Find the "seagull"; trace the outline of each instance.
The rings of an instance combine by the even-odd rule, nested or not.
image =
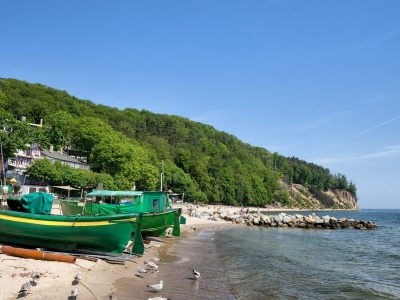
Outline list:
[[[138,273],[147,273],[147,270],[145,268],[139,267],[138,267],[137,271],[138,269]]]
[[[193,274],[195,278],[195,280],[199,279],[201,275],[200,272],[199,272],[194,269],[193,270]]]
[[[19,293],[24,293],[25,298],[26,296],[29,292],[32,287],[31,283],[29,282],[31,281],[28,281],[22,285],[19,291]]]
[[[71,291],[71,296],[76,298],[78,296],[79,292],[79,288],[78,287],[74,287]]]
[[[158,265],[153,262],[146,262],[148,263],[144,262],[154,271],[158,271]]]
[[[35,279],[39,279],[40,277],[40,272],[38,271],[32,271],[31,277],[34,283],[35,281]]]
[[[148,298],[148,300],[171,300],[171,299],[163,297],[155,297],[151,298]]]
[[[79,283],[83,276],[82,272],[80,271],[78,271],[74,278],[74,280],[78,282]]]
[[[161,291],[161,290],[163,287],[163,282],[164,284],[163,280],[159,280],[161,281],[157,284],[149,285],[146,286],[152,289],[157,292]]]

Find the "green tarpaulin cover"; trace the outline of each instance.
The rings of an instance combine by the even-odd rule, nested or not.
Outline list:
[[[22,196],[21,201],[21,210],[28,213],[40,214],[44,214],[46,215],[50,214],[52,208],[53,200],[53,196],[50,194],[42,192],[34,192],[36,193],[25,194]]]

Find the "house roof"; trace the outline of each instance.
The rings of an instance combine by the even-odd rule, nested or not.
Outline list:
[[[56,151],[51,151],[44,149],[41,148],[41,152],[43,156],[50,158],[52,158],[58,160],[71,162],[79,164],[85,164],[77,160],[77,159],[65,154],[62,154]]]

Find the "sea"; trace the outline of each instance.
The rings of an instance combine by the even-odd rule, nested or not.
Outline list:
[[[377,226],[377,230],[276,228],[240,225],[225,226],[197,231],[186,238],[180,238],[170,247],[164,257],[168,262],[167,273],[160,273],[165,284],[161,296],[173,299],[300,299],[400,299],[400,210],[371,209],[355,211],[322,211],[314,212],[321,217],[327,215],[339,218],[345,217],[366,221],[373,221]],[[199,280],[193,280],[192,269],[198,270],[202,274]],[[307,216],[313,212],[299,212]],[[278,213],[262,212],[270,215]],[[295,212],[286,212],[291,215]]]

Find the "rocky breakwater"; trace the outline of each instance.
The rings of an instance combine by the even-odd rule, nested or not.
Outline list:
[[[363,230],[364,229],[376,229],[377,225],[371,221],[367,221],[343,218],[337,218],[327,215],[320,217],[313,213],[307,217],[300,214],[289,215],[285,213],[280,213],[276,215],[267,215],[260,213],[252,213],[234,214],[230,215],[226,212],[222,212],[218,215],[213,214],[212,218],[219,218],[237,224],[245,224],[250,226],[281,227],[301,228],[310,229],[342,229],[351,228]]]

